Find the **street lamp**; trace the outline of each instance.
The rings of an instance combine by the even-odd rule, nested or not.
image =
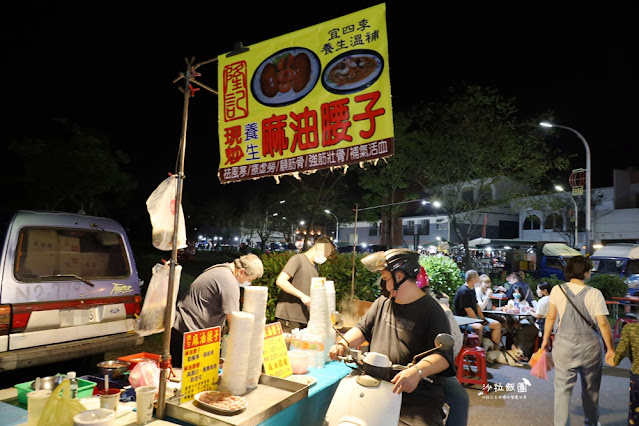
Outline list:
[[[579,132],[572,128],[547,122],[540,122],[540,126],[549,128],[554,127],[565,129],[571,131],[576,134],[583,143],[586,151],[586,224],[585,228],[586,238],[586,254],[591,254],[591,243],[590,239],[591,227],[591,164],[590,149],[588,144],[584,137]]]
[[[578,208],[577,204],[575,200],[572,196],[569,195],[569,196],[573,203],[575,208],[575,229],[574,233],[575,245],[576,247],[580,246],[578,244]],[[556,184],[555,189],[558,191],[564,193],[568,195],[568,193],[564,190],[562,186]]]
[[[337,216],[327,209],[324,209],[325,213],[332,215],[335,218],[336,222],[335,240],[336,244],[339,240],[339,222]]]

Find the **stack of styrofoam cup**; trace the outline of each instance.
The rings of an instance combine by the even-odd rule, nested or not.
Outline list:
[[[336,332],[332,326],[331,314],[336,311],[336,294],[334,285],[334,281],[326,280],[325,285],[327,297],[327,308],[328,313],[327,326],[327,331],[324,346],[325,358],[328,362],[330,359],[329,353],[331,348],[335,343],[336,337]]]
[[[323,367],[325,360],[324,354],[325,350],[324,348],[327,331],[327,321],[329,317],[327,302],[327,294],[324,286],[319,286],[311,287],[311,302],[308,329],[308,333],[314,336],[314,341],[320,340],[321,344],[315,346],[315,350],[319,352],[315,358],[314,367]]]
[[[221,390],[228,391],[235,395],[242,395],[246,393],[247,387],[248,370],[252,333],[245,330],[253,330],[255,319],[253,314],[246,312],[233,312],[231,315],[227,353],[227,357],[225,361],[221,386]]]
[[[249,286],[244,289],[244,303],[242,311],[253,314],[255,318],[252,331],[250,354],[248,363],[247,388],[256,388],[262,372],[263,358],[264,335],[266,320],[265,316],[268,294],[268,287],[262,286]]]
[[[327,304],[329,316],[332,312],[336,312],[336,293],[334,283],[333,281],[328,280],[324,282],[325,286],[325,287],[327,295]]]

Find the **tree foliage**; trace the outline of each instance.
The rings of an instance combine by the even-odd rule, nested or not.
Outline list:
[[[53,122],[51,127],[41,134],[26,136],[10,142],[9,151],[17,157],[21,163],[21,170],[17,171],[12,181],[13,189],[17,196],[13,198],[20,204],[12,207],[76,212],[82,210],[87,213],[107,216],[110,208],[125,205],[128,200],[127,196],[136,188],[137,182],[124,168],[129,162],[128,156],[120,150],[113,150],[105,137],[66,120],[60,119]]]
[[[523,121],[518,118],[514,100],[504,98],[496,90],[472,86],[466,86],[459,89],[451,89],[450,96],[443,100],[421,105],[404,114],[408,123],[402,133],[398,132],[397,149],[410,149],[413,162],[410,175],[434,199],[441,201],[457,237],[464,245],[468,254],[468,241],[481,235],[481,221],[485,209],[507,205],[509,199],[522,196],[539,186],[550,171],[566,167],[567,161],[558,155],[553,155],[549,146],[544,142],[535,120]],[[496,188],[501,191],[495,199]]]
[[[317,225],[334,221],[325,213],[325,209],[332,209],[339,204],[349,204],[343,195],[347,193],[346,181],[344,172],[326,169],[307,175],[302,175],[298,177],[284,176],[280,184],[282,188],[278,188],[278,193],[288,202],[282,207],[291,213],[285,217],[294,217],[297,222],[283,221],[282,226],[298,227],[300,219],[305,221],[304,228],[308,230]],[[304,250],[308,249],[310,236],[307,232],[304,236]]]
[[[400,114],[395,116],[394,123],[396,135],[396,150],[394,155],[380,160],[374,164],[364,164],[358,172],[358,185],[368,191],[362,196],[363,208],[370,206],[391,204],[408,199],[418,199],[417,195],[406,191],[413,181],[411,171],[415,164],[412,147],[418,144],[419,136],[415,130],[409,128],[410,124],[407,116]],[[391,247],[394,240],[395,232],[402,231],[395,228],[397,214],[401,211],[403,206],[390,206],[362,213],[362,220],[378,221],[378,214],[382,213],[383,222],[386,226],[382,233],[382,239],[381,243]],[[401,191],[402,199],[398,198]]]

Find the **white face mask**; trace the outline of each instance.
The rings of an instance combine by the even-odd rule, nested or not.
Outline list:
[[[314,263],[319,264],[323,264],[328,259],[322,255],[316,255],[314,258]]]
[[[241,283],[239,283],[239,286],[243,288],[245,288],[252,285],[251,282],[247,281]]]

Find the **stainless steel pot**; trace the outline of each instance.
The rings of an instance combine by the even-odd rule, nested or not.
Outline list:
[[[130,362],[126,361],[116,360],[107,360],[109,361],[104,361],[97,364],[99,370],[102,375],[107,375],[111,378],[120,376],[126,372],[130,366]]]

